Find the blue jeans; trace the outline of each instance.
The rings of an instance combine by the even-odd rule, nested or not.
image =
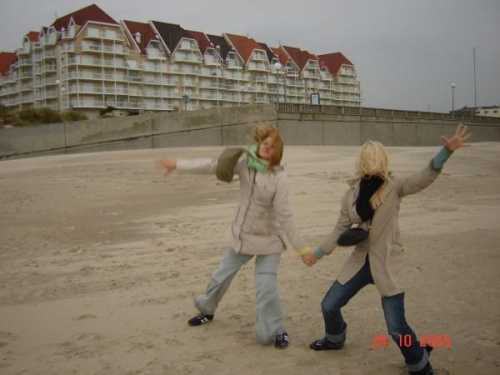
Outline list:
[[[365,286],[374,283],[370,269],[368,256],[365,263],[356,275],[343,285],[336,280],[327,292],[321,303],[321,307],[324,319],[325,327],[325,336],[330,342],[339,343],[345,341],[347,325],[344,320],[340,309],[347,304],[352,297]],[[390,297],[382,297],[382,304],[388,332],[399,347],[401,352],[405,359],[409,371],[418,371],[424,368],[429,360],[427,351],[421,346],[415,334],[406,321],[404,310],[404,292]],[[411,336],[411,340],[405,340],[404,345],[400,345],[401,339],[407,335]]]

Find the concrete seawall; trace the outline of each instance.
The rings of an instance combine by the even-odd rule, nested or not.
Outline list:
[[[33,127],[0,129],[0,158],[16,158],[42,155],[116,150],[178,147],[235,145],[248,143],[252,125],[263,122],[270,122],[278,127],[286,144],[293,145],[359,145],[368,139],[377,140],[388,146],[423,146],[440,144],[439,135],[452,134],[457,123],[462,122],[470,126],[473,133],[472,142],[500,142],[500,118],[467,117],[436,113],[364,108],[315,106],[292,104],[268,104],[221,108],[197,111],[155,114],[57,124]]]

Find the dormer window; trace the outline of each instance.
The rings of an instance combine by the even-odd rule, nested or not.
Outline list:
[[[142,36],[140,32],[138,31],[134,34],[134,38],[136,42],[136,43],[140,44],[142,39]]]

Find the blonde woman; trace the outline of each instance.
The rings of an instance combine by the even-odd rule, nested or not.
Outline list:
[[[188,321],[189,326],[197,326],[210,322],[213,318],[220,301],[230,285],[232,280],[241,267],[255,256],[255,335],[258,340],[265,343],[274,341],[274,346],[278,349],[286,348],[289,343],[289,337],[285,329],[277,284],[277,274],[281,253],[285,251],[285,235],[304,260],[304,256],[311,253],[295,227],[293,217],[289,204],[289,189],[284,169],[280,164],[282,158],[284,146],[280,135],[274,126],[267,124],[256,127],[254,135],[255,144],[244,148],[233,148],[225,150],[219,159],[187,159],[183,160],[165,159],[158,160],[157,164],[166,169],[166,174],[174,171],[207,174],[216,174],[219,178],[229,182],[235,174],[239,176],[240,190],[240,199],[228,235],[230,248],[211,277],[204,293],[193,300],[199,313]]]
[[[400,242],[398,219],[401,200],[407,195],[416,193],[426,188],[439,176],[444,164],[453,152],[462,147],[470,136],[465,125],[459,124],[452,139],[441,137],[444,146],[424,169],[406,178],[393,177],[389,172],[389,160],[386,148],[379,142],[369,141],[362,145],[358,163],[357,178],[349,182],[349,187],[342,199],[340,215],[336,225],[320,246],[304,257],[319,259],[331,253],[337,246],[339,237],[354,224],[369,231],[369,236],[356,245],[350,257],[341,270],[339,275],[325,295],[321,305],[325,327],[325,335],[323,339],[317,340],[310,344],[312,350],[337,350],[344,346],[347,326],[340,311],[358,291],[369,284],[375,284],[381,296],[384,314],[389,334],[399,346],[410,374],[429,375],[434,374],[429,359],[430,347],[421,347],[415,334],[406,321],[404,310],[404,291],[401,283],[403,250]],[[401,337],[410,338],[404,345],[400,345]]]

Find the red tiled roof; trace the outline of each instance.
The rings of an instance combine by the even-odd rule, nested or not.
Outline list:
[[[319,60],[317,56],[312,54],[307,51],[302,50],[298,48],[286,46],[281,47],[287,52],[290,57],[295,63],[299,68],[301,72],[309,60]]]
[[[271,49],[275,55],[277,55],[282,66],[286,66],[287,62],[291,61],[288,55],[279,48],[273,47],[271,47]]]
[[[9,72],[9,69],[11,65],[12,64],[17,60],[17,56],[15,52],[0,52],[0,74],[5,74]]]
[[[117,22],[96,5],[94,4],[81,9],[59,18],[52,24],[56,30],[60,31],[63,27],[67,28],[72,17],[76,24],[81,26],[85,25],[88,21],[95,21],[105,23],[113,24],[117,24]]]
[[[31,42],[32,41],[35,42],[39,40],[39,36],[40,32],[30,31],[27,35],[27,36]]]
[[[253,51],[257,49],[260,50],[264,50],[260,44],[253,39],[249,37],[232,34],[227,34],[226,32],[226,36],[239,54],[243,59],[245,63],[247,63]]]
[[[186,30],[186,36],[195,39],[198,43],[198,45],[202,55],[204,54],[207,48],[212,46],[212,44],[208,38],[203,32],[188,30]]]
[[[125,26],[129,31],[131,35],[126,35],[130,38],[128,39],[132,38],[131,42],[137,46],[140,50],[142,54],[147,54],[146,49],[149,44],[151,40],[160,40],[156,36],[156,34],[152,28],[150,24],[124,20],[123,22]],[[135,35],[138,31],[141,35],[141,41],[139,44],[135,39]]]
[[[340,69],[341,65],[348,65],[353,66],[353,65],[342,53],[338,52],[334,53],[319,55],[319,59],[326,65],[332,74],[337,74]]]

